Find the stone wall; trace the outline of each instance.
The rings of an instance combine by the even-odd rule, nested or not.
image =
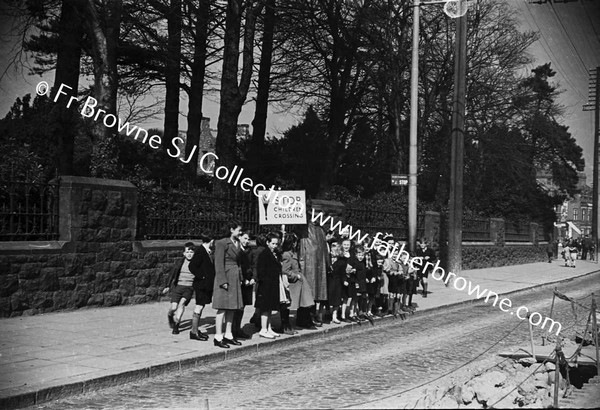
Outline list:
[[[9,317],[91,306],[109,306],[139,303],[160,299],[162,290],[167,284],[171,268],[181,256],[181,244],[170,250],[136,252],[132,250],[132,242],[127,243],[97,243],[93,251],[76,253],[57,250],[15,255],[8,254],[0,255],[0,317]]]
[[[135,241],[137,225],[137,190],[130,182],[66,176],[61,178],[59,197],[59,241],[19,242],[0,242],[0,317],[9,317],[91,306],[108,306],[156,301],[162,298],[162,290],[167,284],[172,267],[180,257],[186,240],[158,241]],[[489,243],[476,245],[467,243],[463,248],[463,269],[470,269],[545,261],[545,246],[536,244],[537,238],[532,236],[532,243],[515,245],[504,242],[504,220],[492,220]],[[438,250],[443,237],[440,214],[427,212],[424,219],[424,235]],[[311,206],[343,220],[344,206],[338,202],[313,200]]]
[[[545,246],[523,245],[489,246],[487,245],[464,245],[462,249],[462,269],[466,270],[471,269],[477,269],[491,267],[505,266],[547,261]]]
[[[158,300],[167,282],[173,264],[181,256],[183,241],[135,242],[136,223],[137,193],[135,186],[128,182],[77,177],[61,177],[59,211],[59,241],[0,243],[0,317],[28,315],[58,310],[91,306],[109,306]]]

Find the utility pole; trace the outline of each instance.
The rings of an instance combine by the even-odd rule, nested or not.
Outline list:
[[[452,140],[451,157],[451,164],[449,210],[448,261],[448,271],[460,275],[462,268],[462,232],[463,210],[463,168],[464,146],[464,134],[465,96],[466,90],[467,18],[466,13],[457,19],[455,50],[454,91],[452,118],[452,127],[451,136]],[[459,7],[466,7],[466,1],[461,0]]]
[[[600,189],[599,173],[600,137],[600,82],[599,78],[600,70],[600,66],[590,70],[589,95],[588,104],[583,105],[583,111],[594,111],[595,120],[594,135],[593,162],[593,181],[592,204],[592,240],[594,244],[595,261],[598,263],[598,239],[600,215],[599,201]]]
[[[411,94],[410,117],[409,163],[408,190],[408,236],[409,248],[412,252],[416,251],[417,215],[417,137],[418,115],[418,70],[419,48],[419,36],[420,0],[414,0],[413,5],[413,27],[412,50],[411,73]]]
[[[408,196],[408,243],[410,251],[415,251],[417,228],[417,147],[418,121],[418,72],[420,16],[420,7],[437,4],[444,4],[444,11],[450,18],[456,18],[466,13],[468,5],[467,0],[435,0],[422,2],[421,0],[413,0],[413,26],[412,49],[411,74],[411,93],[410,116],[409,155]],[[465,33],[464,42],[466,46],[466,17],[465,20]],[[462,167],[461,169],[461,181],[462,179]],[[463,105],[463,116],[464,114],[464,102]]]

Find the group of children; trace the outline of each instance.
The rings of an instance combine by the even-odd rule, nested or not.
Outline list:
[[[374,315],[383,316],[388,314],[397,317],[404,312],[413,312],[415,308],[412,299],[421,283],[423,297],[427,297],[427,285],[428,269],[419,269],[418,265],[409,263],[414,256],[428,262],[434,263],[436,259],[435,253],[424,240],[419,241],[418,248],[414,255],[404,251],[399,256],[394,252],[381,252],[374,248],[369,249],[363,245],[357,245],[347,238],[340,240],[331,237],[328,241],[331,261],[328,276],[328,301],[332,311],[332,322],[371,320]],[[389,235],[383,239],[389,249],[397,249],[398,245],[393,236]],[[399,248],[404,250],[405,246]]]
[[[436,256],[425,240],[418,241],[416,253],[409,253],[406,249],[406,244],[397,242],[389,235],[370,244],[355,243],[347,237],[336,239],[330,231],[327,236],[329,255],[327,266],[327,293],[332,322],[336,324],[343,322],[368,320],[372,322],[374,316],[402,316],[404,312],[413,312],[416,307],[411,301],[420,283],[423,297],[427,297],[427,280],[429,269],[436,261]],[[190,242],[184,245],[183,259],[175,265],[170,278],[168,287],[164,289],[164,293],[171,292],[171,298],[168,319],[173,334],[178,334],[183,313],[194,293],[196,301],[189,338],[203,341],[208,340],[208,334],[201,332],[198,323],[205,305],[215,303],[213,299],[216,271],[211,255],[213,251],[213,239],[203,235],[199,247]],[[241,272],[246,283],[249,279],[245,273],[249,270],[244,256],[268,251],[257,238],[258,247],[252,250],[248,248],[248,233],[233,235],[242,228],[236,226],[230,238],[219,241],[232,248],[232,260],[224,266],[235,266],[234,273],[228,283],[233,287],[245,284],[236,272]],[[238,338],[249,338],[240,330],[244,305],[252,304],[252,291],[254,279],[245,289],[250,291],[248,295],[242,292],[242,301],[237,301],[234,306],[221,309],[235,311],[234,318],[224,337],[215,341],[215,346],[226,347],[225,343],[239,345]],[[296,326],[300,325],[300,311],[313,303],[311,291],[301,291],[302,299],[312,299],[299,304]],[[273,301],[267,310],[275,310],[280,304],[280,287],[275,283]],[[277,282],[284,272],[279,265],[271,274]],[[285,330],[292,330],[282,312],[282,325]],[[277,249],[272,249],[266,254],[276,254]],[[288,240],[292,248],[296,242]],[[227,289],[228,296],[234,289]],[[417,258],[421,263],[413,264]],[[313,321],[310,325],[320,326]],[[259,280],[262,274],[256,274]],[[275,257],[274,262],[281,262]]]

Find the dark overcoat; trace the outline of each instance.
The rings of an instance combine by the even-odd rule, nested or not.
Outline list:
[[[273,252],[268,249],[259,254],[257,261],[257,272],[258,282],[255,306],[262,312],[279,310],[280,306],[280,296],[279,283],[282,270],[281,264]]]
[[[190,270],[194,275],[194,280],[193,285],[196,296],[196,304],[205,305],[211,303],[215,277],[215,271],[213,262],[205,247],[201,244],[197,249],[190,263]]]
[[[245,285],[244,282],[253,279],[253,271],[251,263],[251,249],[243,249],[241,252],[241,262],[242,278],[243,280],[241,289],[242,291],[242,297],[244,305],[252,305],[253,295],[253,285]]]
[[[330,274],[328,280],[328,302],[331,307],[338,307],[342,304],[343,288],[343,283],[346,277],[346,273],[347,261],[345,258],[338,258],[332,265]]]
[[[240,265],[241,249],[229,238],[225,238],[215,242],[215,279],[213,289],[213,299],[212,308],[219,309],[235,310],[244,308],[241,291],[241,269]],[[228,285],[227,291],[223,288],[224,283]]]

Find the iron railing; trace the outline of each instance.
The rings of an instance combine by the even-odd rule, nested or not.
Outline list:
[[[272,229],[280,229],[282,226],[259,225],[258,216],[258,199],[251,193],[236,193],[219,196],[191,188],[186,189],[149,187],[138,188],[138,216],[137,239],[187,239],[196,238],[201,234],[210,233],[217,236],[224,234],[227,222],[233,219],[238,220],[242,225],[243,229],[255,232],[260,232]]]
[[[510,242],[531,242],[530,222],[517,222],[505,221],[505,241]]]
[[[5,182],[0,182],[0,241],[25,241],[48,240],[57,240],[59,236],[58,214],[59,182],[39,183],[12,180]]]
[[[466,242],[487,242],[491,241],[490,232],[490,218],[463,218],[463,222],[462,226],[463,230],[462,235],[462,240]]]
[[[354,231],[360,229],[362,234],[368,234],[372,236],[379,232],[393,234],[396,239],[403,240],[408,240],[408,233],[407,214],[400,212],[375,210],[371,208],[355,206],[350,205],[346,207],[346,223],[352,226]],[[420,213],[417,217],[417,238],[423,237],[424,232],[424,215]]]

